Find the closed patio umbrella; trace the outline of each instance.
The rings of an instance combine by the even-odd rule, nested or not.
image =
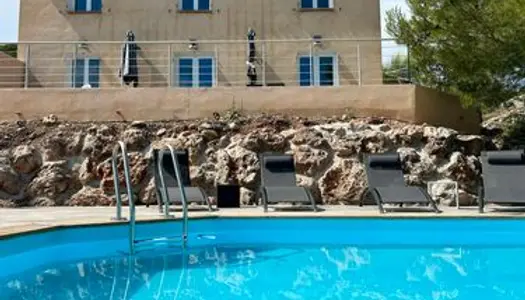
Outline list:
[[[249,86],[255,86],[257,81],[257,74],[255,66],[256,57],[255,42],[255,38],[256,34],[254,30],[250,28],[247,35],[248,39],[248,59],[247,66],[248,64],[247,76],[249,79]]]
[[[128,85],[132,85],[133,87],[137,87],[139,82],[138,74],[137,53],[139,49],[138,45],[135,42],[135,34],[131,31],[127,31],[125,43],[122,47],[121,66],[119,74],[121,77],[124,84]]]
[[[255,62],[256,53],[255,46],[255,38],[256,34],[254,30],[251,28],[250,28],[247,35],[248,39],[249,51],[248,55],[249,57],[249,62]]]

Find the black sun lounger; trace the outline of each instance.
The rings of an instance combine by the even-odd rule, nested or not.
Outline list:
[[[360,203],[362,207],[364,198],[368,195],[371,195],[377,203],[380,213],[384,213],[383,204],[430,204],[431,208],[436,212],[440,212],[435,203],[427,192],[423,188],[412,186],[407,186],[404,179],[400,157],[398,153],[387,153],[383,154],[372,154],[367,157],[365,164],[368,186],[361,196]]]
[[[160,162],[163,169],[162,172],[168,195],[167,195],[170,204],[182,205],[182,199],[181,192],[176,179],[176,175],[172,158],[169,150],[154,150],[155,183],[159,208],[162,210],[164,192],[158,163]],[[178,162],[182,179],[182,181],[188,204],[194,203],[195,204],[205,205],[211,211],[212,207],[206,194],[202,188],[198,187],[192,187],[191,184],[189,168],[189,156],[187,150],[175,150],[174,152]]]
[[[482,173],[482,184],[479,190],[479,198],[478,203],[480,213],[483,213],[485,204],[490,203],[504,205],[516,205],[525,207],[525,162],[523,150],[506,150],[504,151],[490,151],[481,153]]]
[[[264,153],[260,155],[261,167],[261,184],[260,193],[265,212],[268,212],[268,205],[280,203],[301,204],[306,204],[311,206],[312,210],[317,211],[315,201],[308,189],[304,187],[297,186],[296,181],[295,163],[292,155],[269,153]]]

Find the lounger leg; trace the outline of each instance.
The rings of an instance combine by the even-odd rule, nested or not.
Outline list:
[[[481,198],[479,201],[479,213],[484,213],[484,206],[483,201]]]
[[[368,187],[366,187],[361,194],[359,200],[359,207],[362,207],[364,204],[364,200],[366,196],[370,191],[369,191]]]
[[[420,187],[420,190],[423,194],[430,204],[435,213],[440,213],[443,211],[439,210],[439,209],[436,203],[428,193],[427,191]]]
[[[311,202],[312,207],[314,212],[317,212],[318,211],[315,201],[314,197],[307,191],[306,190],[307,195]]]
[[[213,211],[213,208],[211,204],[210,200],[208,196],[206,196],[206,203],[210,212]]]
[[[379,212],[382,214],[386,213],[385,212],[381,198],[381,197],[376,189],[372,189],[374,190],[370,190],[371,193],[378,206]]]
[[[263,208],[265,213],[268,212],[268,205],[266,191],[265,193],[264,188],[261,188],[260,191],[260,198],[263,203]]]
[[[157,188],[156,191],[156,199],[159,211],[159,213],[163,214],[163,203],[162,198]]]
[[[480,187],[478,189],[478,205],[479,213],[484,213],[484,207],[485,201],[483,193],[483,188],[480,184]]]
[[[441,209],[440,211],[438,207],[437,206],[437,205],[434,200],[430,200],[430,205],[431,205],[433,210],[437,213],[441,213]]]
[[[380,213],[383,214],[385,213],[385,210],[384,209],[381,201],[379,201],[378,204],[378,208]]]

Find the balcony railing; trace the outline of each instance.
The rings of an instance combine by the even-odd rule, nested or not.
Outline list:
[[[251,51],[247,41],[137,41],[136,59],[129,62],[133,70],[135,65],[137,71],[121,77],[124,59],[122,41],[104,41],[22,42],[15,44],[0,44],[0,88],[118,88],[124,85],[146,87],[201,88],[241,86],[306,86],[375,85],[379,84],[408,82],[410,75],[406,47],[389,40],[324,39],[320,40],[254,40],[255,52]]]

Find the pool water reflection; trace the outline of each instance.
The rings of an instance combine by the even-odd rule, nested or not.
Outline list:
[[[162,253],[144,253],[132,258],[125,256],[116,256],[102,259],[70,262],[26,271],[0,280],[0,299],[7,300],[43,299],[58,300],[87,299],[132,300],[166,299],[310,299],[314,300],[335,299],[525,299],[525,248],[458,247],[454,248],[428,247],[356,247],[351,245],[327,246],[310,244],[306,245],[271,246],[249,245],[192,247],[186,254],[173,250]]]

